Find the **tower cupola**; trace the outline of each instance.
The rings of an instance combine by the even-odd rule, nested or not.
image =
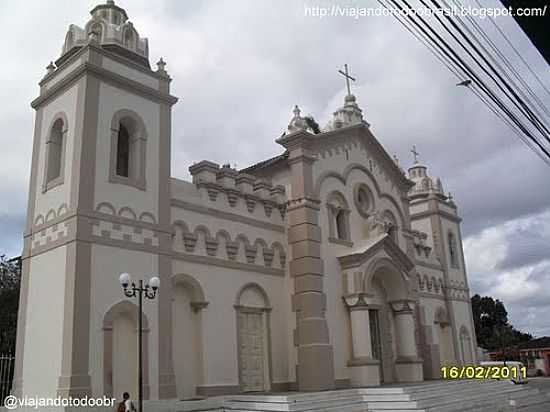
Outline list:
[[[120,55],[148,68],[149,68],[148,51],[148,40],[140,36],[124,9],[116,5],[113,0],[107,0],[105,4],[96,5],[90,12],[91,18],[83,28],[74,24],[70,24],[65,40],[62,51],[62,56],[57,60],[56,65],[58,66],[91,40],[97,42],[100,47]]]

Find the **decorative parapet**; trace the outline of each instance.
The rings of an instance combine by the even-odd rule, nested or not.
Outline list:
[[[212,235],[209,229],[202,225],[197,226],[192,232],[186,222],[179,220],[172,224],[172,248],[175,253],[185,253],[191,255],[201,255],[224,260],[243,263],[260,267],[269,268],[269,270],[284,270],[286,266],[286,253],[281,243],[276,240],[267,241],[261,237],[251,242],[245,234],[239,234],[233,237],[225,230],[221,229]]]
[[[286,212],[286,199],[285,188],[280,185],[275,187],[269,182],[246,173],[240,173],[226,165],[220,168],[218,164],[208,161],[202,161],[191,166],[189,170],[192,176],[192,181],[198,189],[204,189],[208,195],[208,199],[213,202],[217,202],[219,194],[223,193],[230,207],[235,208],[240,200],[245,203],[248,212],[253,214],[258,205],[262,206],[266,217],[271,218],[274,209],[279,211],[283,220]]]

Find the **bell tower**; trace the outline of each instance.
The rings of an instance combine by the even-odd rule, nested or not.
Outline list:
[[[141,277],[157,274],[167,283],[171,270],[170,249],[170,167],[171,107],[178,100],[170,94],[170,79],[162,59],[151,70],[147,39],[140,36],[124,9],[109,0],[91,10],[91,18],[83,28],[70,24],[60,57],[47,67],[47,73],[40,82],[40,95],[30,104],[36,110],[27,218],[24,236],[23,264],[17,341],[14,391],[17,395],[38,396],[90,396],[113,395],[112,360],[112,333],[105,313],[123,298],[116,279],[121,272],[130,272]],[[155,354],[145,378],[147,395],[160,398],[173,396],[174,388],[171,356],[170,337],[170,297],[166,295],[143,313],[151,323],[158,324],[147,333],[148,350]],[[163,318],[165,322],[151,322],[152,317]]]
[[[452,336],[452,352],[447,355],[454,358],[454,362],[468,364],[475,363],[477,359],[475,348],[475,331],[472,327],[473,323],[466,269],[462,245],[462,237],[460,224],[462,220],[458,213],[458,209],[450,193],[446,196],[440,179],[429,176],[426,166],[417,160],[418,154],[413,146],[414,164],[408,169],[409,177],[415,184],[411,189],[409,193],[411,212],[411,227],[427,234],[427,246],[434,251],[442,271],[445,309]]]

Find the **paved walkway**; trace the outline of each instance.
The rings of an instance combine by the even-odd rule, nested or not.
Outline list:
[[[542,393],[550,393],[550,377],[531,377],[533,378],[528,378],[528,386],[531,387],[539,389]]]

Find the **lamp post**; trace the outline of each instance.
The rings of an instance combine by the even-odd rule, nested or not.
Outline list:
[[[143,412],[142,406],[143,402],[143,379],[142,356],[142,314],[143,298],[149,299],[151,300],[155,298],[160,284],[160,280],[157,276],[153,276],[146,284],[140,279],[137,287],[136,283],[131,281],[131,276],[127,273],[122,273],[119,278],[120,283],[123,289],[125,297],[138,297],[138,411]],[[131,282],[131,288],[129,286]]]

